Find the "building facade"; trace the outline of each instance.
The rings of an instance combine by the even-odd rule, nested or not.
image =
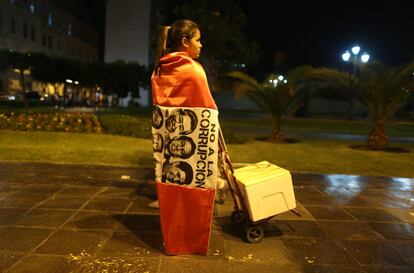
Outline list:
[[[151,26],[151,9],[153,4],[153,0],[142,0],[138,1],[122,0],[106,0],[106,6],[105,29],[105,45],[104,62],[122,61],[129,62],[135,62],[148,67],[150,64],[150,52],[151,48],[150,44]],[[140,87],[139,94],[130,93],[126,99],[120,101],[126,106],[132,99],[136,103],[142,106],[149,106],[149,91]]]
[[[136,62],[142,65],[149,66],[150,35],[151,0],[129,1],[131,0],[106,0],[105,52],[104,56],[105,62],[112,62],[122,60],[129,62]]]
[[[87,61],[96,61],[98,57],[98,35],[96,31],[72,14],[65,10],[64,5],[57,5],[54,1],[46,0],[0,0],[0,49],[7,49],[13,51],[25,53],[32,52],[40,52],[65,58]],[[10,71],[2,75],[0,90],[4,93],[15,93],[22,90],[18,75],[14,72]],[[39,91],[37,85],[31,82],[30,74],[28,74],[26,87],[29,89],[24,91]]]

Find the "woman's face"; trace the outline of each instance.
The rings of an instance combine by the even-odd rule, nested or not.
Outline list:
[[[187,39],[186,46],[185,45],[184,50],[191,58],[195,59],[199,57],[200,55],[201,50],[202,46],[201,41],[201,34],[199,30],[197,29],[195,34],[193,38],[189,39]]]

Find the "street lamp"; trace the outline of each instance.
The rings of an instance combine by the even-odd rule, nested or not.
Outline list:
[[[370,57],[370,55],[369,54],[365,52],[361,54],[360,55],[361,49],[359,46],[355,46],[351,48],[351,52],[348,50],[345,51],[342,55],[342,57],[343,61],[347,62],[351,62],[353,65],[357,65],[359,63],[357,62],[366,63],[369,61]],[[352,51],[352,56],[351,54]]]
[[[342,55],[342,60],[352,65],[352,69],[349,74],[350,79],[349,84],[350,91],[353,89],[354,80],[358,75],[359,70],[358,68],[360,64],[364,64],[368,62],[370,58],[369,54],[365,52],[361,54],[361,47],[357,45],[356,45],[351,48],[351,50],[346,50]],[[351,95],[350,97],[350,101],[349,118],[352,119],[354,104],[355,94],[352,93],[354,92],[350,92]]]
[[[287,79],[282,75],[274,75],[270,78],[269,79],[269,83],[275,87],[279,84],[283,83],[286,84],[287,84]]]

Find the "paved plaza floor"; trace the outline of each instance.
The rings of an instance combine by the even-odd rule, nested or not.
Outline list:
[[[241,238],[241,230],[230,222],[233,203],[230,196],[224,205],[215,205],[209,256],[189,255],[167,256],[163,252],[158,210],[145,207],[155,196],[151,169],[98,166],[0,162],[0,272],[48,273],[85,272],[172,272],[281,272],[285,273],[302,272],[346,273],[350,272],[381,273],[390,272],[401,273],[414,272],[414,179],[400,178],[368,177],[344,175],[293,174],[294,186],[300,217],[290,212],[277,215],[267,227],[263,242],[255,244],[245,243]]]

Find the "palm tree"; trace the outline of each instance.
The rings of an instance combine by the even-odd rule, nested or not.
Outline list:
[[[349,92],[353,92],[355,96],[366,108],[369,115],[373,122],[373,127],[368,136],[367,147],[373,150],[386,149],[389,144],[389,139],[385,131],[385,125],[408,97],[409,93],[409,86],[414,80],[413,74],[414,68],[414,63],[395,68],[390,68],[379,62],[374,62],[357,66],[359,71],[358,75],[353,75],[333,69],[325,68],[315,69],[312,74],[312,79],[317,79],[322,87],[331,86]]]
[[[275,142],[284,142],[284,136],[281,127],[282,117],[288,110],[295,111],[300,105],[300,96],[305,86],[301,80],[312,70],[311,67],[306,66],[302,66],[288,73],[286,78],[279,78],[276,74],[271,74],[261,83],[252,77],[240,71],[233,71],[227,74],[229,77],[237,80],[235,87],[236,87],[236,92],[240,92],[244,93],[255,103],[266,112],[270,114],[272,125],[272,132],[269,140]]]

